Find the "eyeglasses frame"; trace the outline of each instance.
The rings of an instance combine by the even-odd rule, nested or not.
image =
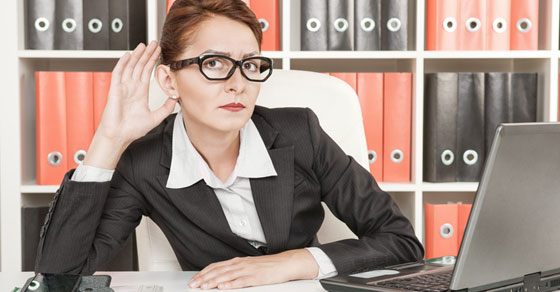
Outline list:
[[[267,80],[271,75],[273,70],[273,60],[267,57],[261,56],[254,56],[250,57],[240,60],[236,60],[230,57],[223,55],[213,54],[209,54],[185,59],[172,62],[166,65],[173,70],[179,70],[185,67],[189,66],[193,64],[197,64],[202,75],[207,79],[213,81],[219,81],[228,80],[234,73],[238,66],[242,75],[248,80],[254,82],[263,82]],[[225,77],[221,78],[210,78],[203,72],[202,65],[205,59],[216,57],[224,58],[230,60],[234,64],[232,68]],[[242,69],[242,64],[251,59],[259,59],[264,60],[270,63],[270,69],[268,75],[262,80],[258,80],[252,79],[247,76]]]

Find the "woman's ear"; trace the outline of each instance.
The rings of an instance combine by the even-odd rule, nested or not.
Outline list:
[[[156,78],[158,83],[160,87],[166,95],[172,98],[176,99],[179,97],[178,92],[176,86],[176,80],[174,74],[168,66],[160,64],[156,69]]]

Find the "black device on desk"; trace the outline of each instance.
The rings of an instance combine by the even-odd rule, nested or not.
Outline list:
[[[558,225],[560,210],[560,123],[528,123],[524,124],[505,124],[499,127],[495,136],[476,195],[455,266],[430,263],[412,263],[359,274],[343,275],[321,280],[322,286],[329,291],[351,292],[372,291],[390,292],[399,291],[461,291],[540,292],[560,290],[560,229]]]
[[[61,274],[38,273],[33,277],[29,278],[21,290],[21,292],[111,292],[113,291],[109,286],[111,279],[111,277],[107,275],[83,276],[79,275]]]

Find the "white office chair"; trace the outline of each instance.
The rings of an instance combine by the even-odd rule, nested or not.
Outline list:
[[[356,93],[350,86],[340,79],[325,74],[305,71],[289,70],[274,70],[272,76],[262,85],[257,104],[269,107],[310,107],[318,117],[322,127],[345,152],[356,160],[359,164],[368,169],[367,149],[360,106]],[[136,230],[139,268],[142,271],[176,271],[181,270],[175,255],[163,233],[155,223],[145,216]],[[324,204],[325,214],[325,219],[318,233],[319,242],[324,243],[350,238],[357,238],[346,225],[335,217]],[[158,108],[167,98],[155,80],[152,80],[150,87],[150,108]]]

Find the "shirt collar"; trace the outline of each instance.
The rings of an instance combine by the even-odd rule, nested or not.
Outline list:
[[[182,112],[177,113],[174,123],[172,141],[172,153],[169,177],[167,181],[166,187],[175,189],[189,187],[202,179],[205,180],[206,184],[213,188],[230,186],[235,181],[237,177],[252,178],[259,178],[273,176],[277,175],[265,145],[253,121],[250,119],[240,131],[240,150],[234,170],[226,182],[221,182],[214,174],[205,161],[192,144],[185,129],[183,121]]]

